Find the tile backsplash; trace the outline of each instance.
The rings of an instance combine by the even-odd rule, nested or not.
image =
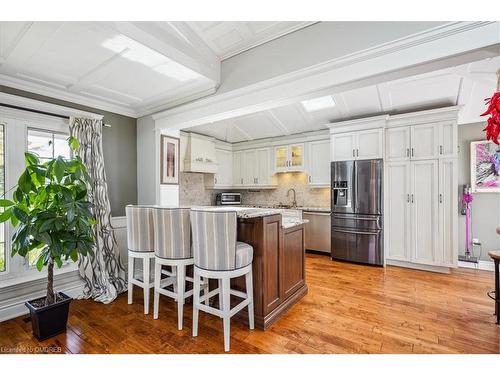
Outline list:
[[[296,198],[298,206],[326,207],[330,207],[330,188],[309,188],[307,180],[307,175],[304,173],[279,173],[275,175],[275,180],[278,185],[276,189],[250,190],[241,190],[242,196],[242,203],[245,205],[261,205],[272,206],[280,203],[287,204],[291,204],[292,200],[292,194],[287,198],[287,191],[291,188],[296,189]],[[179,197],[181,205],[215,205],[215,195],[222,190],[206,189],[204,185],[204,174],[200,173],[184,173],[180,172],[180,182]]]

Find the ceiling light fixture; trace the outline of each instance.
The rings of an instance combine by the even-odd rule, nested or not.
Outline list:
[[[328,95],[329,96],[325,96],[317,98],[301,101],[301,103],[305,109],[306,111],[311,112],[333,107],[336,105],[332,96]]]
[[[151,68],[155,71],[177,81],[182,82],[190,81],[202,77],[198,73],[172,60],[158,52],[134,40],[122,35],[117,35],[112,38],[105,40],[102,44],[102,46],[114,52],[131,61],[137,62]]]

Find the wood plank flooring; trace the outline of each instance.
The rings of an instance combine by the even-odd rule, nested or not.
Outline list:
[[[327,256],[307,254],[306,277],[310,292],[267,331],[250,331],[245,320],[233,319],[231,323],[231,353],[500,353],[500,327],[494,324],[494,304],[485,294],[493,288],[494,276],[492,272],[460,269],[446,275],[394,267],[378,268],[333,262]],[[85,300],[72,302],[68,332],[39,344],[31,335],[31,324],[23,316],[0,324],[0,352],[49,350],[71,353],[223,353],[222,320],[200,311],[199,337],[191,338],[191,307],[186,304],[183,331],[177,331],[176,306],[174,301],[161,296],[159,320],[152,320],[152,313],[144,317],[141,291],[135,288],[134,305],[128,305],[125,293],[109,306]]]

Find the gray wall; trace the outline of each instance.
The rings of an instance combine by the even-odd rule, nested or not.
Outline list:
[[[486,253],[490,250],[496,250],[500,249],[500,236],[496,234],[496,227],[500,227],[500,193],[475,193],[472,205],[472,234],[473,238],[478,238],[482,244],[482,254],[481,259],[486,260],[491,260]],[[471,183],[470,176],[470,142],[475,141],[484,140],[485,138],[483,130],[485,123],[476,123],[474,124],[460,125],[458,128],[458,137],[460,149],[459,158],[458,169],[459,196],[461,200],[462,193],[462,185]],[[463,255],[465,248],[465,217],[458,213],[459,217],[458,223],[459,227],[459,253]]]
[[[136,131],[136,119],[129,117],[81,105],[20,90],[0,85],[0,92],[11,94],[82,110],[89,111],[95,113],[102,114],[106,124],[111,124],[111,128],[105,127],[103,131],[103,144],[105,167],[112,213],[113,216],[125,216],[125,205],[137,203],[137,164]]]

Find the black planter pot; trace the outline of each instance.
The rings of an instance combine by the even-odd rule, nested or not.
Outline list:
[[[66,331],[69,310],[69,306],[72,300],[72,298],[60,292],[57,294],[64,299],[51,305],[38,308],[31,304],[36,300],[29,301],[25,303],[30,311],[32,325],[33,335],[40,341],[50,338]]]

